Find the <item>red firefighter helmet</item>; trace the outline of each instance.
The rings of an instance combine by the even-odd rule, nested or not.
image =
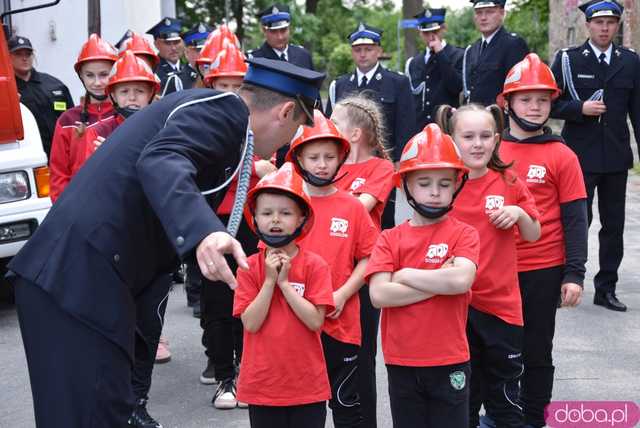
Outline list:
[[[314,127],[303,126],[303,133],[292,142],[286,156],[285,160],[289,162],[293,162],[297,171],[299,167],[298,162],[294,162],[294,156],[297,156],[296,151],[303,145],[309,142],[324,139],[329,139],[338,143],[341,157],[343,161],[348,155],[350,151],[350,145],[348,141],[338,130],[332,121],[324,116],[322,112],[316,109],[314,112]],[[303,174],[299,170],[298,173]]]
[[[504,107],[505,101],[508,95],[516,92],[538,90],[547,90],[552,92],[552,99],[556,99],[560,95],[561,91],[558,87],[553,74],[549,67],[541,61],[537,54],[531,52],[521,61],[513,66],[508,73],[503,86],[503,92],[497,96],[496,102],[500,107]]]
[[[90,35],[89,39],[84,43],[79,54],[76,62],[74,66],[75,71],[79,72],[82,64],[86,62],[99,60],[115,62],[118,58],[118,54],[115,48],[110,44],[102,39],[95,33]]]
[[[281,191],[289,195],[299,203],[306,216],[306,220],[300,235],[295,239],[300,240],[309,233],[314,223],[314,214],[310,199],[304,189],[304,182],[301,176],[297,174],[292,164],[286,161],[278,170],[264,176],[248,194],[244,212],[245,218],[252,231],[256,232],[256,226],[254,223],[254,215],[256,207],[256,201],[258,196],[262,191],[269,190]]]
[[[147,63],[143,59],[138,57],[132,50],[126,50],[113,66],[106,89],[106,94],[110,95],[113,91],[115,86],[120,83],[133,82],[146,82],[152,85],[154,94],[160,91],[160,82],[158,78],[153,72]]]
[[[225,40],[225,47],[218,55],[217,61],[219,65],[215,68],[211,67],[208,71],[204,78],[204,82],[206,86],[211,86],[213,79],[220,77],[244,77],[248,68],[246,63],[244,54],[233,44],[227,40]]]
[[[393,175],[393,180],[396,187],[400,187],[402,183],[402,177],[406,174],[412,171],[422,170],[451,168],[465,173],[469,172],[468,168],[462,162],[461,157],[455,144],[450,136],[442,132],[438,125],[432,123],[428,125],[420,132],[411,138],[405,146],[403,150],[399,165],[399,170]]]
[[[159,63],[160,60],[148,40],[143,36],[135,32],[131,32],[131,37],[124,41],[121,46],[120,57],[124,55],[127,50],[131,50],[135,55],[147,58],[151,61],[151,67],[155,69]]]
[[[219,53],[225,48],[225,40],[229,41],[232,44],[239,48],[240,44],[239,40],[236,35],[232,32],[226,24],[225,23],[209,34],[205,43],[196,62],[197,66],[209,66],[215,63]]]

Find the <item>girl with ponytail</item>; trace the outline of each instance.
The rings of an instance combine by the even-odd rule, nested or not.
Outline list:
[[[522,352],[523,326],[522,305],[518,282],[516,247],[518,237],[532,243],[540,238],[539,215],[533,197],[525,185],[499,157],[499,144],[503,123],[502,112],[496,104],[486,107],[471,103],[455,110],[448,106],[441,106],[437,113],[438,122],[444,130],[452,135],[464,163],[469,170],[469,178],[459,195],[451,212],[452,216],[476,228],[480,238],[480,258],[472,293],[467,324],[467,335],[471,357],[471,369],[470,426],[523,426],[523,413],[519,403],[520,397],[519,381],[523,371]],[[480,422],[478,413],[483,403],[487,412]]]
[[[84,98],[80,105],[68,110],[59,117],[53,136],[50,160],[50,197],[55,202],[75,173],[82,165],[86,159],[86,152],[85,133],[86,129],[101,121],[114,115],[115,111],[105,91],[112,67],[118,58],[117,51],[110,44],[103,40],[96,34],[92,34],[82,48],[74,67],[86,91]]]

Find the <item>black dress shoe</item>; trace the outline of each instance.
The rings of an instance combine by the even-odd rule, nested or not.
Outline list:
[[[614,292],[600,293],[596,293],[594,296],[594,304],[597,305],[602,306],[608,309],[615,311],[625,312],[627,309],[626,305],[619,301]]]
[[[137,401],[133,412],[128,421],[128,427],[145,428],[162,428],[162,425],[156,421],[153,417],[151,417],[147,411],[146,407],[147,399],[142,398]]]

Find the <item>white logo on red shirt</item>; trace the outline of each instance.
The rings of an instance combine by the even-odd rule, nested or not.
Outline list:
[[[430,244],[427,250],[427,253],[425,258],[425,262],[428,263],[435,264],[442,263],[445,259],[447,255],[448,251],[448,244],[444,243],[438,244]]]
[[[487,195],[486,197],[485,208],[485,212],[489,212],[501,209],[503,207],[504,203],[504,197],[499,195]]]
[[[545,183],[546,169],[544,166],[530,164],[529,169],[527,176],[527,182],[538,183]]]
[[[304,295],[305,288],[305,284],[302,283],[290,282],[290,284],[294,289],[297,293],[299,295],[303,297]]]
[[[349,224],[348,220],[339,218],[331,217],[330,235],[338,237],[347,238],[348,236],[348,230]]]
[[[351,183],[350,190],[352,192],[356,191],[359,188],[366,183],[366,178],[358,177]]]

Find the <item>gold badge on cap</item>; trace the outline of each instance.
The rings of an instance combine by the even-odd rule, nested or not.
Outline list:
[[[272,14],[276,14],[280,13],[279,9],[275,6],[272,9]]]
[[[166,26],[170,26],[171,24],[171,23],[170,19],[166,18],[168,19],[165,19],[164,23]]]
[[[366,29],[363,23],[362,22],[359,24],[358,31],[365,31]]]
[[[431,11],[427,9],[425,12],[424,16],[428,18],[432,17],[432,15]]]
[[[25,43],[24,39],[20,38],[18,40],[18,44],[23,44]]]
[[[206,32],[206,28],[205,27],[201,22],[198,27],[198,32],[200,33],[204,33]]]

